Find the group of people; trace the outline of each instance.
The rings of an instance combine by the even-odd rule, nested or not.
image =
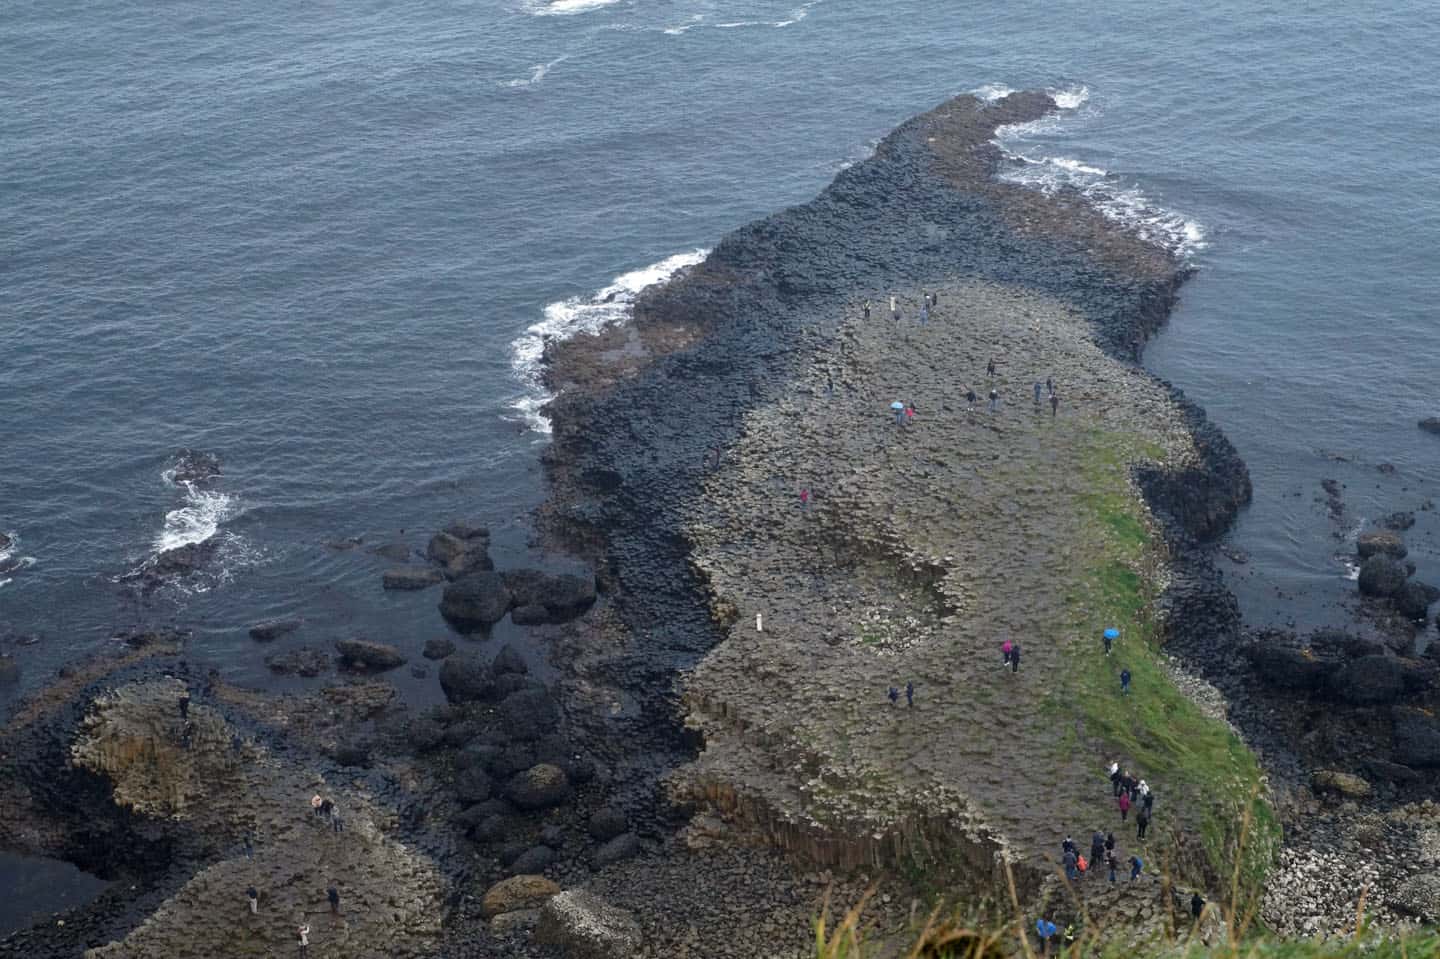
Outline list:
[[[311,799],[310,803],[313,817],[317,819],[324,819],[330,824],[334,832],[342,832],[343,824],[335,803],[329,798],[316,793]]]

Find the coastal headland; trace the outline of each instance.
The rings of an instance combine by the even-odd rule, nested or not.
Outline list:
[[[1138,364],[1145,343],[1166,321],[1190,269],[1176,256],[1069,193],[1044,194],[1001,180],[996,130],[1060,112],[1045,92],[959,97],[905,122],[813,199],[733,231],[701,262],[638,296],[631,321],[546,346],[553,442],[542,455],[549,495],[536,518],[536,540],[565,570],[494,569],[486,526],[440,518],[427,544],[387,543],[383,587],[435,607],[436,634],[309,646],[303,612],[249,629],[270,668],[317,680],[297,693],[237,688],[187,665],[184,629],[123,633],[109,654],[73,665],[14,711],[0,734],[0,841],[7,849],[64,860],[113,882],[96,901],[0,941],[0,954],[195,957],[284,954],[308,927],[310,956],[703,957],[811,956],[815,915],[861,901],[881,943],[902,944],[934,903],[960,903],[996,918],[1085,922],[1135,944],[1186,927],[1192,892],[1215,904],[1200,932],[1223,937],[1223,911],[1257,911],[1276,888],[1282,912],[1326,911],[1320,932],[1354,919],[1349,900],[1311,896],[1311,847],[1281,857],[1281,819],[1352,845],[1381,827],[1344,806],[1366,786],[1333,772],[1310,792],[1309,769],[1325,756],[1266,687],[1272,676],[1386,674],[1415,758],[1433,754],[1428,696],[1434,671],[1406,654],[1381,669],[1347,648],[1327,659],[1271,644],[1255,654],[1207,548],[1251,497],[1246,467],[1203,411]],[[1115,833],[1121,879],[1065,877],[1062,842],[1069,835],[1088,857],[1092,832]],[[1154,801],[1147,836],[1119,808],[1107,772],[1113,761],[1147,782]],[[1419,871],[1435,810],[1394,804],[1382,813]],[[413,711],[384,675],[404,665],[428,681],[429,661],[446,705]],[[544,665],[490,635],[505,617],[523,628]],[[1390,724],[1366,716],[1373,738],[1335,737],[1351,755],[1390,741]],[[1313,703],[1304,717],[1359,715],[1375,682],[1356,680],[1351,712]],[[1431,780],[1417,772],[1390,800],[1412,803]]]

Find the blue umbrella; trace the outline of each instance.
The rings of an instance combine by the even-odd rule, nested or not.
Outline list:
[[[891,404],[890,408],[896,411],[900,411],[904,409],[904,405],[901,401],[896,401]]]
[[[1103,634],[1104,638],[1113,639],[1119,638],[1119,630],[1112,627],[1113,628],[1106,628]]]

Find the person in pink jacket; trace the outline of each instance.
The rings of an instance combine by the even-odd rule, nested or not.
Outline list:
[[[1122,792],[1117,801],[1120,813],[1123,821],[1127,819],[1128,811],[1131,805],[1130,797],[1128,792]]]
[[[1012,642],[1007,638],[1002,645],[1003,665],[1008,665],[1010,664],[1013,647]]]

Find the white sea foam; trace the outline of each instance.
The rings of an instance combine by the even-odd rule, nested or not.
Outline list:
[[[167,512],[163,527],[151,544],[157,553],[208,540],[218,532],[222,523],[236,514],[237,505],[234,497],[218,491],[198,489],[193,483],[179,483],[180,487],[185,490],[185,503],[178,508]]]
[[[0,587],[7,585],[13,581],[13,577],[5,575],[32,566],[35,562],[35,558],[31,556],[17,555],[21,544],[18,533],[7,530],[6,535],[9,541],[8,545],[0,549]]]
[[[1106,217],[1127,227],[1143,240],[1163,247],[1183,258],[1206,247],[1206,234],[1203,225],[1179,212],[1163,207],[1145,193],[1139,186],[1103,168],[1072,157],[1042,155],[1030,148],[1022,153],[1018,146],[1032,139],[1055,134],[1063,126],[1065,114],[1052,114],[1032,122],[1004,125],[996,129],[995,141],[1005,152],[1008,163],[999,175],[1002,180],[1031,187],[1051,195],[1065,190],[1078,193]],[[1082,84],[1048,91],[1062,109],[1073,112],[1090,101],[1089,89]]]
[[[619,2],[619,0],[531,0],[526,7],[527,11],[533,15],[542,16],[565,15],[573,15],[583,13]]]
[[[999,83],[988,83],[971,91],[973,95],[988,103],[992,103],[1009,95],[1015,91],[1007,85]]]
[[[675,36],[681,35],[690,30],[702,25],[704,20],[704,14],[696,14],[691,16],[688,22],[684,24],[665,28],[663,31],[664,34]]]
[[[508,88],[526,88],[539,84],[553,67],[568,59],[568,55],[563,55],[545,63],[533,65],[529,77],[518,78],[500,82],[500,86]]]
[[[701,262],[710,251],[698,249],[674,255],[644,268],[623,274],[592,295],[575,297],[549,304],[544,308],[542,320],[532,325],[512,345],[511,367],[525,392],[510,404],[527,426],[540,433],[550,433],[550,425],[539,409],[553,397],[544,388],[542,376],[542,358],[546,344],[552,340],[564,340],[581,333],[592,333],[629,318],[636,295],[647,287],[667,280],[683,269]]]
[[[757,19],[721,22],[713,24],[714,28],[729,29],[751,27],[760,27],[783,28],[802,21],[809,15],[811,9],[823,0],[808,0],[791,10],[786,18],[781,20],[771,20]],[[665,33],[683,32],[683,30],[676,28],[669,28]]]

